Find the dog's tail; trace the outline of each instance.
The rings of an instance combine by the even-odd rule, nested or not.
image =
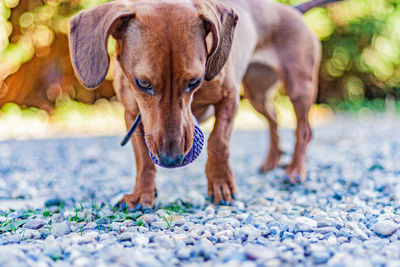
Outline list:
[[[297,8],[300,12],[304,13],[313,8],[316,7],[330,3],[334,2],[343,1],[341,0],[313,0],[308,2],[295,6],[296,10]]]

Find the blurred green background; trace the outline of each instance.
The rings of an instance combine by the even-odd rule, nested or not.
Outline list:
[[[78,120],[76,116],[68,115],[69,111],[93,117],[99,105],[109,111],[112,116],[122,114],[122,108],[115,103],[110,82],[112,75],[108,75],[108,80],[98,91],[88,91],[81,87],[74,77],[69,61],[67,38],[69,18],[81,10],[106,2],[106,0],[1,0],[0,5],[0,104],[2,108],[1,116],[8,114],[25,114],[32,120],[35,114],[46,121]],[[343,2],[332,4],[322,8],[315,8],[304,14],[304,19],[311,29],[320,37],[323,47],[323,58],[321,63],[318,102],[323,114],[326,110],[357,111],[363,110],[386,111],[389,107],[393,112],[400,111],[398,103],[400,99],[400,0],[344,0]],[[289,104],[287,98],[279,94],[276,100],[279,116]],[[295,5],[308,1],[298,0],[279,0],[287,5]],[[50,117],[39,110],[31,107],[43,109],[52,113]],[[242,108],[247,109],[248,105],[244,103]],[[106,104],[102,98],[110,100]],[[118,127],[124,124],[119,120]],[[84,104],[95,104],[90,107]],[[111,44],[110,53],[113,53]]]

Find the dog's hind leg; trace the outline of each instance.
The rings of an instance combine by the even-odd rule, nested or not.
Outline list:
[[[273,103],[273,99],[277,90],[278,90],[281,84],[275,72],[269,66],[259,63],[251,63],[243,80],[244,92],[245,97],[248,98],[253,107],[266,118],[269,124],[269,136],[270,140],[268,156],[266,157],[265,161],[260,170],[263,174],[264,173],[273,169],[279,165],[280,158],[282,153],[279,147],[279,140],[278,127],[275,109]]]
[[[306,179],[306,148],[312,136],[312,131],[310,125],[308,116],[310,108],[313,103],[314,98],[305,94],[297,94],[288,93],[289,97],[293,104],[297,120],[297,124],[295,133],[296,137],[296,142],[293,154],[292,161],[286,169],[286,173],[291,181],[294,183],[297,183],[299,179],[303,183]],[[300,86],[305,89],[303,92],[307,91],[311,91],[313,86],[311,81],[303,81],[305,82],[300,82],[295,86]]]
[[[291,182],[296,183],[300,181],[304,182],[307,176],[306,169],[306,148],[312,136],[312,132],[308,117],[310,109],[316,98],[318,89],[318,76],[321,54],[321,49],[319,39],[310,40],[308,49],[304,51],[296,51],[294,48],[289,51],[284,49],[278,52],[283,60],[280,69],[280,74],[285,86],[286,92],[293,104],[297,120],[297,124],[295,133],[296,137],[296,142],[291,162],[286,169],[286,173]]]

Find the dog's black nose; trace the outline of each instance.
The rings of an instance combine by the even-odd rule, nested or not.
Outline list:
[[[161,164],[162,165],[166,167],[175,167],[180,166],[183,162],[184,156],[185,155],[181,154],[177,156],[169,156],[163,153],[158,153],[158,159]]]

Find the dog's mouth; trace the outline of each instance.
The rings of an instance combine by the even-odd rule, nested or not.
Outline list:
[[[169,158],[158,152],[157,158],[149,149],[146,141],[146,145],[150,156],[153,162],[158,165],[165,168],[173,168],[182,167],[187,165],[193,162],[197,159],[201,152],[204,145],[204,135],[195,116],[193,116],[194,125],[194,129],[193,144],[191,148],[188,153],[184,156],[182,155],[172,159]],[[141,117],[140,112],[135,121],[122,141],[120,146],[124,146],[130,140],[132,135],[138,126],[141,122]]]
[[[199,123],[193,115],[194,126],[195,124],[194,129],[193,144],[191,148],[188,153],[184,156],[179,156],[174,159],[165,159],[160,153],[157,158],[149,149],[150,156],[154,163],[162,167],[167,168],[173,168],[182,167],[187,165],[193,162],[197,159],[201,152],[204,145],[204,135],[200,127],[199,128]]]
[[[160,166],[167,168],[174,168],[178,167],[182,165],[184,160],[184,155],[182,154],[176,157],[171,159],[171,158],[162,153],[158,153],[157,158],[154,155],[149,148],[149,154],[153,161],[154,162]]]

